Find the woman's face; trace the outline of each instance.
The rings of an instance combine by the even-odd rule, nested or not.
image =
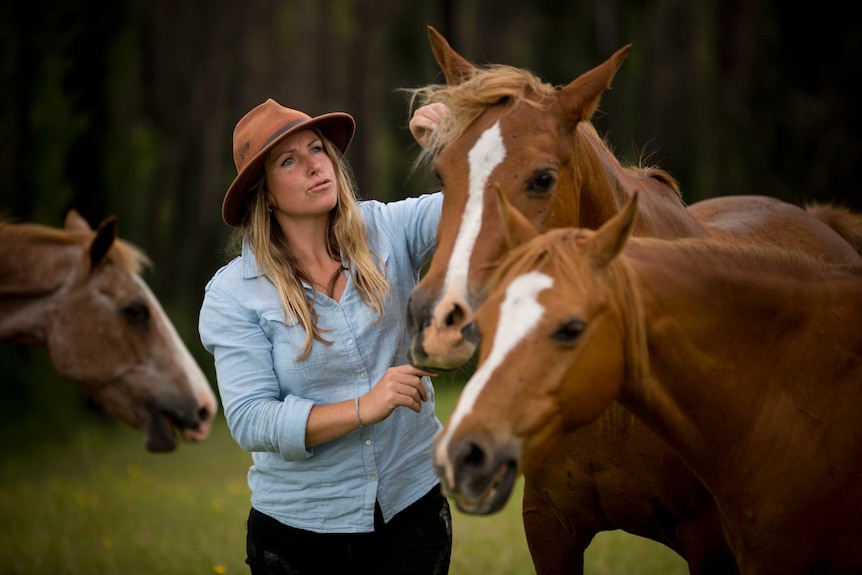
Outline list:
[[[335,172],[332,160],[327,154],[320,138],[313,130],[304,130],[288,136],[272,149],[266,162],[266,172],[269,204],[279,217],[286,216],[291,219],[320,217],[328,214],[337,205],[337,190]]]

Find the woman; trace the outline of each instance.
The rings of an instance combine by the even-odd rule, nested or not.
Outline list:
[[[248,476],[252,506],[248,519],[247,560],[253,574],[298,573],[447,573],[451,548],[451,515],[432,468],[430,446],[441,425],[434,412],[434,392],[429,373],[408,365],[403,327],[407,296],[417,282],[420,268],[433,252],[442,202],[441,192],[386,204],[375,201],[358,202],[348,164],[343,157],[356,128],[352,116],[338,112],[312,117],[268,99],[240,120],[234,132],[234,158],[238,173],[225,195],[221,215],[242,242],[241,255],[219,270],[206,287],[199,327],[203,344],[214,356],[219,389],[231,435],[253,457]],[[411,132],[422,144],[445,108],[419,108],[410,123]]]

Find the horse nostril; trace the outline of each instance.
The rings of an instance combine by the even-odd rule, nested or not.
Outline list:
[[[445,319],[445,326],[448,328],[454,327],[462,324],[464,319],[466,315],[465,311],[462,306],[457,304],[453,304],[452,308],[446,316]]]
[[[477,444],[473,442],[470,442],[466,452],[462,459],[463,464],[467,467],[476,467],[481,468],[484,464],[486,459],[484,450]]]

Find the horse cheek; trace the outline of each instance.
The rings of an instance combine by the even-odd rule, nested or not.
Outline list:
[[[583,342],[576,352],[561,388],[561,404],[564,410],[563,417],[567,428],[576,428],[587,424],[598,418],[613,402],[623,381],[625,372],[625,362],[621,337],[613,330],[596,330],[588,335],[589,339]]]
[[[60,376],[79,385],[86,391],[98,383],[93,376],[92,367],[100,364],[93,362],[97,350],[87,349],[90,338],[81,337],[80,333],[81,329],[76,319],[64,311],[56,312],[46,333],[46,346],[52,366]]]

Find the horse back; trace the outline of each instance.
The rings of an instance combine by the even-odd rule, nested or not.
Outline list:
[[[711,230],[714,237],[735,242],[746,242],[753,241],[787,250],[794,250],[820,256],[825,262],[840,264],[851,264],[862,263],[862,256],[851,241],[853,232],[845,229],[842,234],[829,224],[829,217],[817,217],[817,212],[810,212],[798,206],[767,196],[723,196],[700,201],[687,208],[692,216]],[[840,221],[846,223],[854,217],[848,212]],[[862,247],[862,231],[856,240]],[[833,221],[840,219],[836,215]]]

